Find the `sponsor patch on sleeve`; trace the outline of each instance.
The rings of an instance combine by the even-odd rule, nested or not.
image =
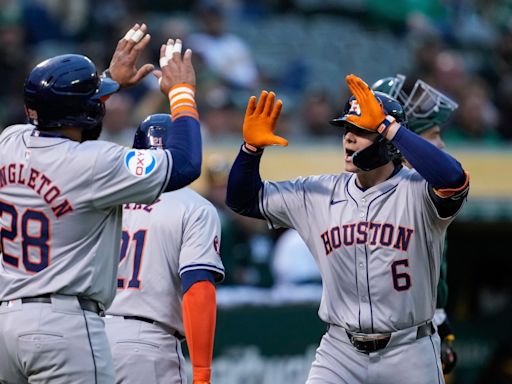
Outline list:
[[[157,163],[157,159],[151,150],[138,150],[132,149],[125,154],[124,160],[124,164],[130,173],[138,177],[143,177],[148,175],[152,173],[156,167]]]

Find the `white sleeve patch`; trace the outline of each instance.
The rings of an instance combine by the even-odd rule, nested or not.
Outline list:
[[[151,150],[138,150],[132,149],[125,154],[124,159],[124,164],[130,173],[138,177],[144,177],[152,173],[156,167],[157,163],[157,160],[153,153],[151,153]]]

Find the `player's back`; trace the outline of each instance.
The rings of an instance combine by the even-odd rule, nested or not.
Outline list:
[[[118,276],[118,289],[115,300],[107,313],[115,315],[138,316],[151,319],[184,334],[181,309],[182,287],[180,277],[182,273],[196,269],[206,269],[212,271],[221,278],[224,272],[219,254],[220,240],[220,224],[216,210],[211,203],[189,188],[184,188],[179,190],[162,194],[152,205],[130,203],[123,206],[123,228],[120,261]]]
[[[0,299],[5,300],[54,293],[87,297],[102,303],[108,306],[113,298],[116,269],[122,214],[121,202],[130,198],[150,203],[161,189],[161,183],[151,178],[143,180],[154,187],[155,193],[148,195],[146,186],[136,192],[128,168],[123,166],[123,159],[127,154],[128,149],[109,143],[93,141],[81,143],[62,137],[39,135],[32,125],[18,125],[7,128],[0,136],[0,225],[2,229],[1,244],[3,260],[0,272]]]

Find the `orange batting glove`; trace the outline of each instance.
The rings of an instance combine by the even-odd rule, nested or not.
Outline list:
[[[194,379],[193,384],[210,384],[210,381],[203,381],[199,380],[195,380]]]
[[[256,104],[256,96],[251,96],[248,103],[243,125],[243,136],[246,143],[253,147],[261,148],[272,145],[288,146],[288,141],[281,137],[274,135],[274,131],[276,127],[276,123],[282,109],[282,100],[275,101],[275,92],[262,91],[258,102]]]
[[[382,124],[386,117],[386,115],[381,104],[376,97],[368,85],[360,78],[352,74],[346,76],[346,81],[352,93],[355,97],[360,108],[360,115],[347,115],[346,120],[360,128],[375,132],[379,131]]]

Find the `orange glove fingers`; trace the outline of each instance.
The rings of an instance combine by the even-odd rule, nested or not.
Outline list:
[[[273,144],[283,146],[288,146],[288,141],[285,139],[279,136],[273,136],[272,141],[273,139]]]
[[[276,122],[280,115],[283,105],[282,101],[279,99],[275,105],[270,116],[271,121],[275,128],[275,126]]]
[[[276,100],[276,96],[274,92],[262,91],[258,100],[253,95],[249,100],[246,111],[243,127],[243,134],[245,142],[252,147],[261,148],[271,145],[275,145],[288,146],[288,141],[283,138],[274,135],[273,133],[276,127],[277,120],[282,109],[282,100]]]
[[[270,92],[268,95],[264,109],[262,113],[265,116],[270,116],[274,106],[275,98],[276,96],[274,92]]]
[[[360,79],[354,75],[351,74],[346,77],[346,81],[349,88],[352,93],[356,98],[357,99],[359,104],[363,104],[365,100],[365,94],[358,81]]]
[[[259,115],[263,112],[266,102],[268,96],[268,92],[266,91],[262,91],[256,107],[255,114]]]
[[[256,98],[255,96],[251,96],[248,102],[246,110],[245,117],[247,118],[253,114],[254,114],[256,107]]]
[[[347,117],[348,121],[360,127],[374,132],[385,118],[385,114],[377,98],[365,82],[355,75],[347,75],[346,81],[351,91],[355,97],[359,105],[361,112],[361,116],[352,115]]]
[[[348,84],[351,91],[356,98],[361,108],[361,114],[364,115],[364,112],[368,112],[366,107],[373,106],[373,99],[375,99],[375,102],[378,103],[373,94],[365,82],[361,79],[354,75],[351,75]]]

